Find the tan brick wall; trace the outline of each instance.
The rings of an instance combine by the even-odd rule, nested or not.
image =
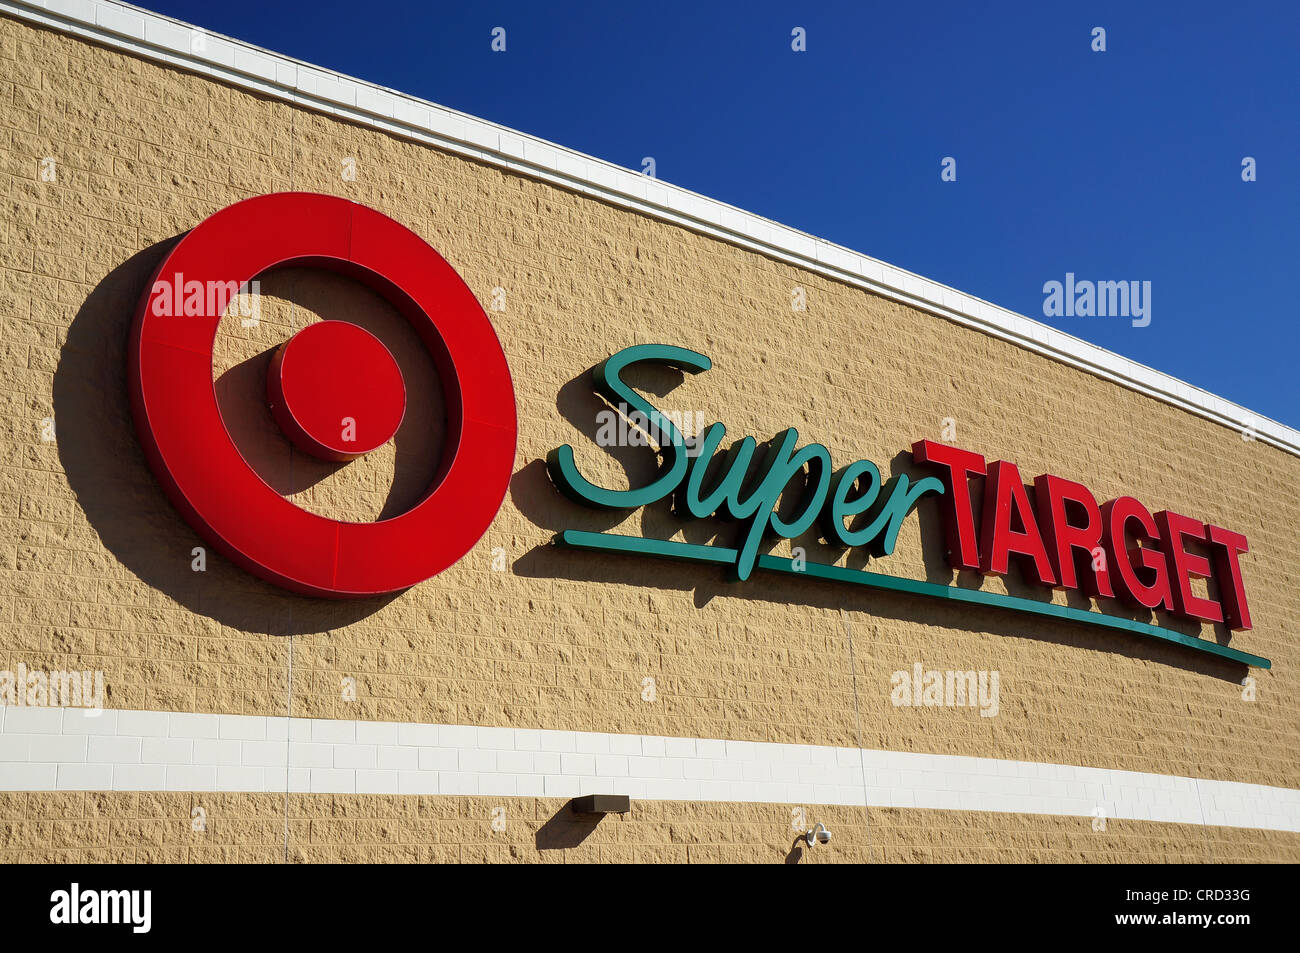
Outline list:
[[[768,258],[551,186],[5,18],[0,25],[0,632],[0,665],[104,670],[111,707],[515,726],[813,743],[1043,761],[1300,787],[1297,654],[1300,460],[1159,402],[976,332]],[[195,535],[163,498],[135,442],[124,391],[124,345],[131,312],[164,242],[241,197],[293,188],[346,196],[385,212],[420,233],[451,262],[487,307],[493,286],[507,290],[506,312],[491,314],[513,372],[521,424],[515,477],[496,523],[459,565],[395,598],[342,604],[293,597],[212,556],[203,575],[189,569]],[[659,406],[696,410],[760,441],[788,426],[829,447],[837,464],[868,457],[885,469],[918,438],[938,439],[942,418],[954,417],[960,446],[1018,464],[1026,478],[1047,471],[1085,482],[1101,500],[1123,493],[1246,533],[1253,551],[1242,562],[1256,628],[1232,644],[1275,661],[1252,704],[1241,699],[1241,669],[1127,637],[985,609],[960,608],[764,575],[736,585],[701,567],[583,556],[548,545],[558,528],[609,529],[615,521],[562,500],[541,463],[555,445],[573,443],[582,472],[611,484],[645,475],[649,454],[633,449],[617,460],[592,444],[597,409],[585,374],[616,349],[646,341],[679,344],[710,354],[716,367],[673,388]],[[341,280],[296,270],[267,277],[264,323],[222,334],[216,360],[219,394],[236,440],[272,484],[315,512],[370,520],[418,494],[438,447],[436,381],[403,337],[411,334],[381,301]],[[256,398],[267,351],[309,320],[349,315],[394,345],[417,396],[397,445],[334,474],[288,449]],[[224,796],[219,816],[230,839],[188,840],[190,796],[5,795],[0,857],[66,850],[143,860],[175,849],[197,859],[285,858],[285,798]],[[1297,859],[1296,836],[1115,821],[1106,836],[1073,819],[872,810],[881,859],[1153,859],[1222,850],[1221,859]],[[293,797],[288,806],[289,859],[462,859],[487,815],[473,799]],[[646,804],[573,852],[581,859],[766,859],[781,851],[781,806]],[[889,674],[921,660],[927,668],[1000,670],[1001,715],[985,720],[970,710],[893,708]],[[880,570],[946,582],[935,509],[923,505]],[[718,527],[683,526],[658,505],[619,523],[621,531],[706,541]],[[865,859],[861,810],[824,809],[846,829],[833,848],[836,859]],[[696,817],[732,832],[719,842],[674,839]],[[525,834],[557,804],[511,800]],[[341,700],[342,676],[358,678],[358,701]],[[790,311],[792,287],[807,289],[808,311]],[[493,548],[505,548],[511,571],[491,571]],[[40,161],[55,158],[58,181],[40,181]],[[643,677],[657,679],[658,701],[641,701]],[[323,817],[365,820],[365,837]],[[42,442],[41,419],[53,416],[58,440]],[[357,180],[342,181],[343,158],[356,158]],[[627,840],[603,840],[623,825],[638,831]],[[810,537],[809,559],[828,556]],[[846,621],[858,664],[850,669]]]
[[[1300,837],[1283,833],[1110,819],[1105,831],[1092,831],[1090,819],[977,812],[880,809],[805,806],[808,822],[825,824],[835,833],[830,845],[809,849],[795,838],[789,805],[635,801],[632,813],[587,820],[566,812],[564,799],[410,796],[283,795],[73,792],[0,794],[0,857],[15,862],[279,863],[288,862],[389,862],[412,863],[501,862],[591,863],[662,862],[1102,863],[1121,858],[1155,863],[1299,861]],[[493,810],[503,807],[504,830],[493,829]]]

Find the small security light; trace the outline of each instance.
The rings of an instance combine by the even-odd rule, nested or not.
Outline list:
[[[832,838],[832,832],[822,823],[818,823],[816,827],[806,832],[804,839],[806,843],[810,848],[819,844],[828,844]]]

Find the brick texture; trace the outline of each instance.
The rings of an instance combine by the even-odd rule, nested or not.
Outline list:
[[[1297,653],[1300,459],[1159,402],[972,330],[750,252],[550,185],[5,18],[0,25],[0,668],[102,669],[110,707],[625,732],[875,748],[1039,761],[1300,787]],[[515,477],[497,520],[459,565],[395,598],[342,603],[292,597],[209,553],[206,573],[190,568],[197,537],[167,503],[138,450],[125,393],[125,339],[135,303],[168,241],[234,200],[279,190],[320,191],[361,201],[409,225],[449,260],[486,306],[504,288],[505,311],[489,311],[513,371],[521,424]],[[1246,702],[1239,667],[1120,635],[1006,613],[760,575],[736,585],[709,568],[575,554],[549,545],[557,529],[609,529],[703,542],[732,533],[725,524],[682,524],[662,505],[622,518],[578,508],[554,491],[542,463],[551,448],[571,442],[584,474],[613,486],[648,476],[654,460],[642,447],[610,453],[593,444],[599,402],[586,382],[588,369],[621,347],[648,341],[683,345],[711,355],[715,369],[695,377],[635,376],[662,408],[688,410],[763,441],[788,426],[829,447],[838,465],[864,457],[895,473],[911,464],[903,451],[953,418],[961,447],[1086,483],[1101,500],[1124,494],[1240,531],[1252,542],[1242,567],[1256,627],[1232,644],[1275,661]],[[785,860],[790,853],[789,806],[647,803],[576,838],[555,801],[508,799],[506,833],[490,831],[491,801],[471,798],[19,793],[0,795],[0,858],[35,860]],[[292,268],[265,276],[260,324],[226,320],[213,363],[219,398],[233,438],[270,485],[310,510],[367,521],[403,510],[425,489],[441,446],[441,400],[434,368],[390,306],[344,279]],[[834,845],[802,860],[1300,860],[1300,835],[1112,820],[1106,833],[1078,818],[806,807],[837,831]],[[342,469],[302,457],[277,432],[259,396],[271,349],[311,320],[344,317],[364,323],[398,354],[413,400],[396,442]],[[1002,711],[892,707],[889,675],[921,661],[926,668],[999,670]],[[880,571],[948,583],[936,508],[923,504]],[[960,584],[1047,598],[1022,582],[962,576]],[[808,558],[863,564],[808,537]],[[191,831],[191,807],[207,804],[208,831]],[[1168,625],[1223,641],[1223,628]],[[806,289],[807,311],[791,311],[792,288]],[[340,691],[346,675],[358,681],[355,702]],[[41,180],[44,158],[55,160],[56,181]],[[655,701],[642,700],[644,678],[656,679]],[[355,181],[343,180],[343,159],[356,160]]]

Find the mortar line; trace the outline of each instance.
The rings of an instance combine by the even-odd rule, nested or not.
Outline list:
[[[846,611],[841,607],[840,612],[848,643],[851,680],[853,692],[858,755],[863,789],[863,808],[866,821],[866,838],[868,863],[871,858],[871,827],[869,809],[868,788],[865,770],[865,750],[863,742],[856,674],[856,663],[850,624]]]
[[[1201,817],[1203,833],[1205,844],[1206,854],[1212,864],[1214,856],[1209,834],[1205,808],[1200,786],[1200,778],[1193,778],[1194,787],[1196,794]]]
[[[288,865],[290,857],[290,834],[289,821],[291,778],[293,671],[294,655],[293,607],[289,605],[289,646],[287,676],[286,741],[284,809],[283,823],[284,843],[284,863]],[[296,138],[296,111],[290,105],[290,144],[289,157],[290,191],[294,191],[294,158]],[[293,327],[295,318],[295,304],[292,295],[290,301],[290,331]],[[292,485],[294,461],[294,454],[291,447],[290,454],[290,480]]]

